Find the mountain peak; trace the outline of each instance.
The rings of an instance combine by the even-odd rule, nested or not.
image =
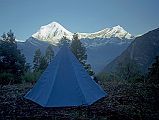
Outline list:
[[[49,24],[56,25],[60,25],[61,26],[59,23],[54,21],[55,22],[53,22]]]
[[[65,29],[63,26],[56,22],[52,22],[49,24],[41,27],[52,27],[61,28]]]
[[[110,38],[114,37],[122,39],[133,39],[134,37],[120,26],[121,25],[117,25],[117,26],[110,28],[106,28],[100,31],[92,33],[78,33],[80,38],[91,38],[89,39],[98,38]]]
[[[58,43],[61,38],[62,40],[63,36],[64,36],[69,39],[72,39],[72,35],[74,35],[63,27],[63,26],[56,22],[53,22],[47,25],[41,26],[39,30],[34,34],[31,36],[40,40],[41,40],[50,42],[54,44]]]
[[[117,37],[121,39],[124,38],[128,39],[132,39],[135,37],[133,36],[129,33],[122,27],[120,25],[116,25],[118,26],[113,27],[111,31],[112,31],[114,37]]]
[[[122,27],[119,25],[115,26],[114,25],[113,29],[122,30],[124,30],[123,27]]]
[[[39,30],[34,34],[31,36],[33,37],[40,40],[45,41],[47,41],[55,45],[65,36],[67,39],[72,40],[73,36],[73,33],[65,29],[63,26],[56,22],[51,22],[51,23],[47,25],[41,26]],[[119,25],[116,26],[111,28],[106,28],[103,30],[97,32],[91,33],[78,33],[79,37],[79,39],[86,38],[92,39],[97,38],[107,38],[116,37],[122,39],[131,39],[134,37],[131,34],[126,31]]]

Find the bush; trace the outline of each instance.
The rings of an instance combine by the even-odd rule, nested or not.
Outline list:
[[[106,73],[102,72],[98,74],[96,75],[98,76],[96,76],[99,81],[107,81],[118,80],[119,79],[115,73]]]
[[[4,73],[0,73],[0,84],[2,85],[6,85],[13,82],[14,80],[14,75],[10,73],[2,72]]]
[[[122,82],[126,83],[124,82],[129,83],[144,83],[145,81],[145,76],[140,74],[136,74],[136,75],[130,77],[126,80],[122,78],[121,77],[119,74],[114,72],[110,73],[100,72],[102,73],[97,74],[96,78],[97,76],[97,80],[104,82]]]
[[[132,77],[128,79],[128,82],[131,83],[145,83],[145,79],[146,79],[144,75],[142,75],[138,74],[138,75]]]
[[[36,82],[39,78],[42,72],[43,71],[36,71],[34,72],[29,72],[25,73],[23,77],[22,76],[23,82],[31,82],[32,83]]]

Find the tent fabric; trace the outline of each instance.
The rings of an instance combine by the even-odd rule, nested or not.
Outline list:
[[[59,50],[59,51],[52,62],[51,62],[43,73],[40,78],[36,83],[34,87],[24,96],[25,98],[35,102],[44,107],[60,107],[75,106],[79,106],[83,105],[85,106],[90,105],[101,98],[106,96],[107,95],[102,89],[89,75],[73,54],[68,47],[64,46]]]

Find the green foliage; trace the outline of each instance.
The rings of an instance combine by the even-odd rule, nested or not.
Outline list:
[[[126,62],[128,63],[121,64],[123,63],[119,63],[117,69],[116,67],[116,71],[114,72],[102,72],[97,75],[98,79],[100,79],[102,81],[116,81],[133,83],[137,83],[141,82],[139,83],[145,82],[145,76],[141,74],[140,70],[139,70],[137,65],[134,61],[130,60],[128,61]]]
[[[20,83],[21,81],[21,77],[24,73],[26,69],[26,63],[24,55],[22,54],[21,53],[19,49],[17,49],[17,44],[15,40],[14,33],[10,30],[6,35],[5,32],[2,36],[2,38],[0,40],[0,71],[1,77],[3,77],[3,81],[4,79],[4,75],[8,74],[8,78],[5,77],[6,79],[7,80],[3,83]],[[2,79],[2,78],[0,78],[1,81]],[[2,81],[1,83],[3,84]]]
[[[51,45],[49,45],[46,49],[44,57],[42,54],[40,50],[41,49],[37,49],[35,52],[33,61],[34,65],[33,67],[34,73],[36,71],[43,70],[41,71],[45,70],[48,65],[54,57],[54,53],[53,49]]]
[[[12,82],[13,80],[14,82],[14,75],[10,73],[9,73],[4,72],[0,73],[0,84],[5,85],[6,85]]]
[[[99,81],[104,81],[102,82],[111,81],[115,81],[119,80],[118,76],[114,73],[108,73],[100,72],[102,73],[98,73],[97,76],[96,76]]]
[[[155,57],[155,61],[152,65],[150,69],[149,67],[148,79],[148,83],[159,84],[159,56],[157,56]]]
[[[44,71],[48,65],[47,59],[43,56],[40,58],[40,63],[38,67],[38,72],[40,70]]]
[[[70,46],[70,40],[69,40],[65,37],[64,37],[59,41],[58,46],[60,47],[64,45],[69,46]]]
[[[25,73],[23,77],[22,76],[23,82],[29,82],[33,83],[37,81],[39,78],[42,72],[43,71],[38,70],[40,71],[30,72]]]
[[[52,46],[53,45],[49,45],[46,50],[45,55],[45,57],[47,61],[47,63],[50,63],[52,60],[54,56],[54,52]]]
[[[41,53],[40,49],[38,49],[35,51],[34,60],[33,58],[34,68],[33,66],[34,71],[38,71],[38,68],[40,64],[40,60],[42,56]]]
[[[78,34],[74,34],[73,36],[73,40],[70,47],[71,49],[71,50],[79,61],[84,67],[91,76],[95,74],[91,68],[91,65],[86,63],[87,59],[86,49],[79,39],[78,38]]]
[[[85,64],[84,67],[86,69],[90,76],[93,76],[95,74],[93,70],[91,69],[91,65],[89,64]]]
[[[35,78],[32,72],[28,72],[26,73],[22,76],[23,82],[31,82],[35,80]]]
[[[140,79],[141,75],[141,73],[138,66],[135,62],[136,61],[131,60],[127,60],[125,64],[119,63],[117,68],[115,69],[117,69],[115,74],[118,76],[118,79],[127,81],[132,82],[134,81],[132,80]]]
[[[54,57],[54,53],[53,49],[51,45],[49,45],[46,49],[44,57],[42,54],[40,50],[41,49],[37,49],[35,52],[33,61],[34,65],[33,67],[34,73],[36,71],[43,70],[41,71],[45,70],[48,65]]]
[[[86,49],[83,44],[82,44],[78,38],[78,34],[74,34],[73,36],[73,40],[70,47],[71,47],[71,49],[74,54],[79,61],[82,65],[85,65],[86,63],[87,58]]]
[[[111,81],[121,82],[126,83],[124,82],[129,83],[141,83],[145,82],[145,76],[144,75],[140,75],[140,72],[138,75],[129,77],[128,79],[122,79],[120,75],[114,72],[111,73],[107,72],[109,73],[103,72],[97,74],[97,79],[104,82]]]
[[[54,57],[54,53],[53,49],[51,45],[49,45],[46,50],[45,53],[45,55],[43,56],[40,50],[41,49],[37,49],[35,52],[34,58],[33,61],[34,64],[33,69],[35,71],[27,73],[24,77],[24,80],[27,81],[37,80],[41,74],[47,67],[48,65]]]

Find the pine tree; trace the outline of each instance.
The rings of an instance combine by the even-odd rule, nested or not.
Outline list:
[[[84,68],[86,69],[90,76],[93,76],[95,74],[93,70],[92,69],[90,64],[85,64]]]
[[[152,65],[150,69],[149,67],[149,75],[148,78],[149,76],[149,81],[148,82],[150,83],[159,84],[159,56],[157,56],[155,57],[155,61]]]
[[[46,50],[45,55],[46,60],[48,64],[49,64],[54,57],[54,52],[52,46],[53,45],[49,45]]]
[[[11,83],[16,83],[20,82],[21,78],[21,77],[24,73],[26,69],[26,64],[25,57],[20,51],[17,47],[17,42],[16,44],[14,33],[10,30],[6,35],[5,33],[2,35],[2,39],[0,41],[0,73],[2,78],[0,78],[3,82],[0,83],[4,84],[2,83],[6,84]],[[5,82],[7,83],[4,83]]]
[[[124,64],[119,62],[117,67],[116,70],[117,68],[116,74],[118,78],[119,79],[127,81],[132,81],[140,78],[141,75],[139,74],[140,72],[139,68],[137,64],[134,60],[132,60],[128,59],[124,61],[126,61]]]
[[[70,44],[70,40],[68,40],[64,35],[63,38],[59,41],[58,46],[60,47],[64,45],[69,46]]]
[[[48,63],[46,57],[42,56],[41,57],[39,62],[38,71],[44,71],[48,65]]]
[[[75,33],[73,36],[73,40],[70,47],[71,47],[71,50],[82,65],[85,66],[87,58],[86,49],[79,39],[78,38],[78,34]]]
[[[14,34],[11,30],[7,33],[7,37],[6,41],[7,41],[17,46],[14,35]]]
[[[71,49],[71,50],[79,61],[84,67],[91,76],[95,74],[94,73],[92,69],[91,70],[91,65],[86,63],[87,59],[86,49],[79,39],[78,38],[78,34],[75,33],[73,36],[73,40],[70,47]]]
[[[43,56],[40,50],[41,49],[37,49],[35,52],[33,61],[34,65],[33,68],[34,72],[43,71],[44,71],[53,58],[54,56],[54,52],[51,45],[49,45],[45,52],[45,56]]]
[[[35,52],[33,61],[34,65],[33,69],[35,70],[33,71],[38,71],[40,63],[41,57],[42,57],[40,49],[37,49]]]

